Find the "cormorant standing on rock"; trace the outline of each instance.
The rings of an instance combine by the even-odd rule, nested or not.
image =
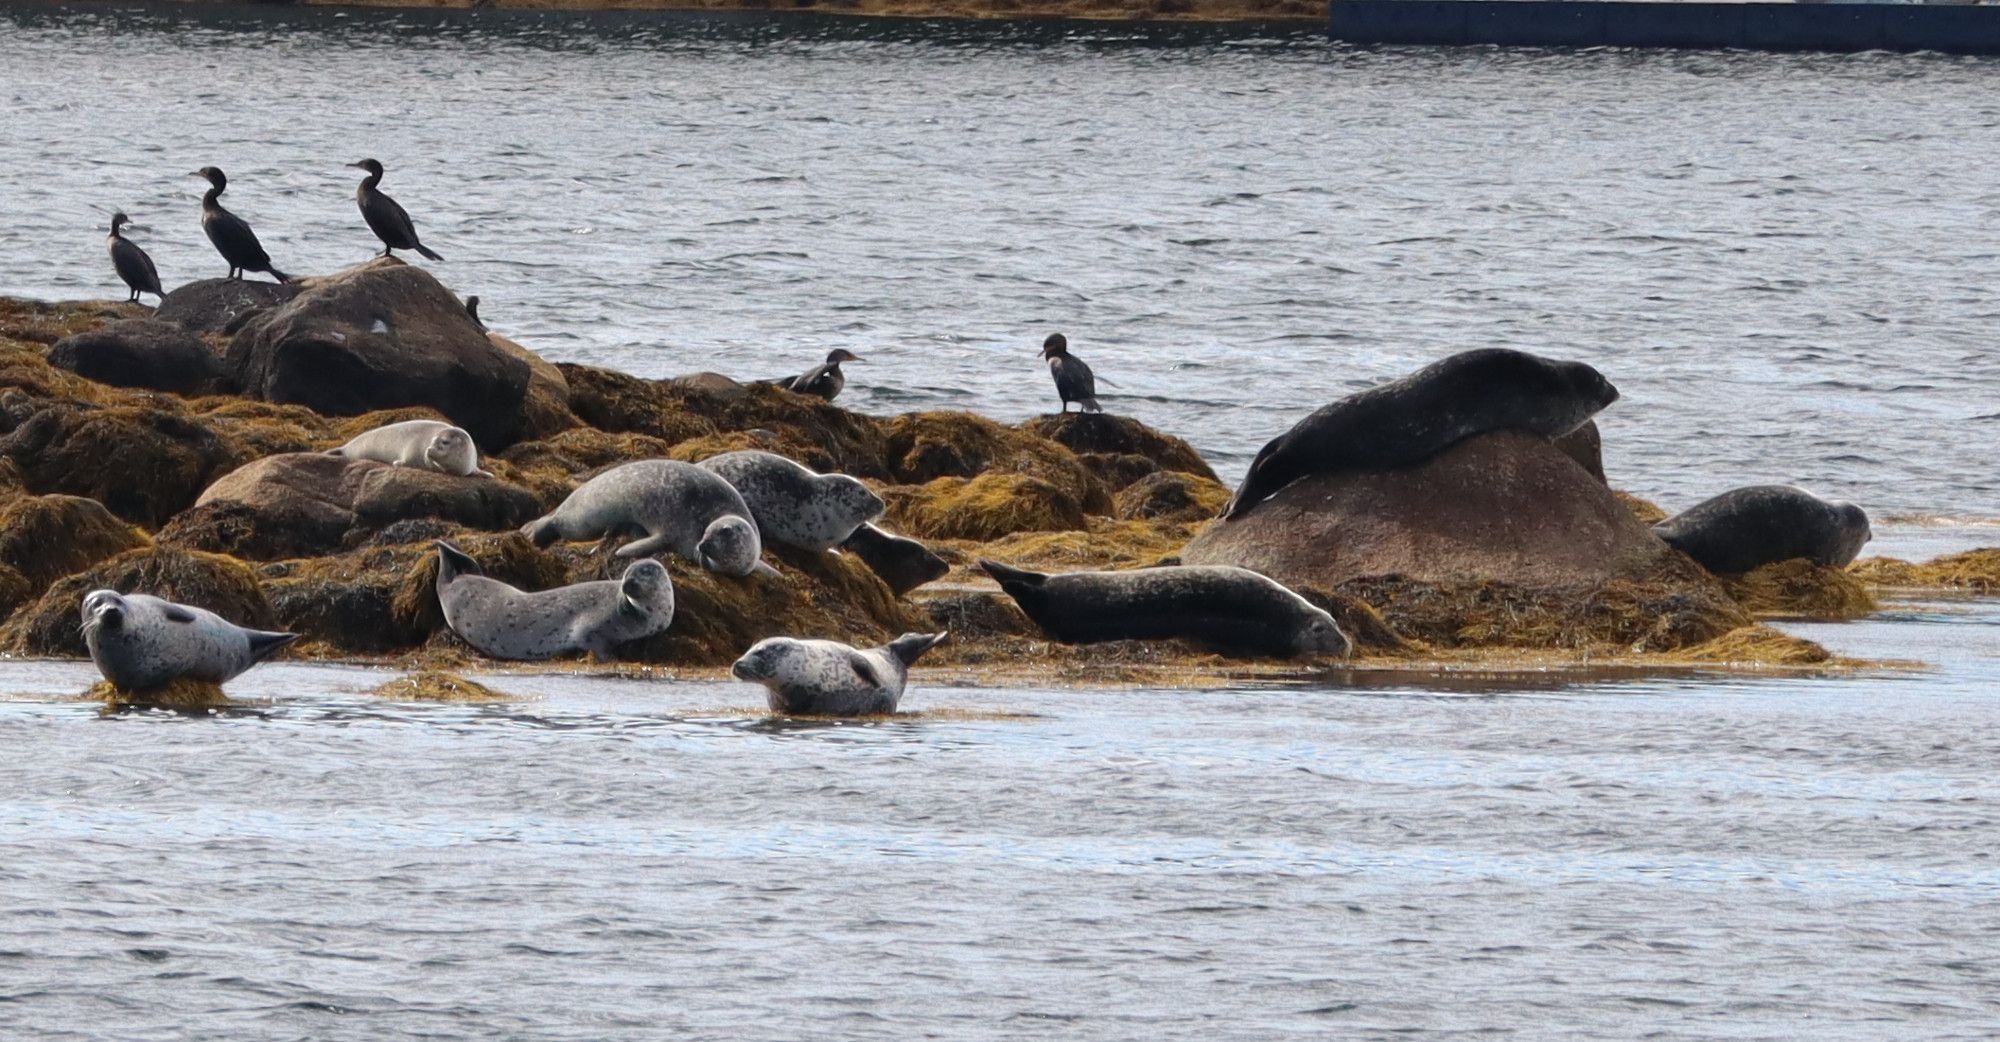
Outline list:
[[[1063,411],[1067,413],[1070,402],[1078,403],[1083,412],[1103,412],[1096,398],[1094,377],[1092,371],[1084,362],[1068,353],[1068,344],[1064,334],[1056,333],[1045,338],[1040,357],[1046,359],[1063,405]]]
[[[841,362],[851,362],[864,360],[844,349],[835,349],[828,354],[824,363],[789,381],[786,385],[789,390],[800,394],[816,396],[830,402],[844,389],[845,379],[840,367]]]
[[[480,299],[478,295],[468,295],[465,299],[464,303],[467,314],[483,333],[488,330],[478,314]]]
[[[389,256],[394,249],[414,250],[430,260],[441,261],[441,256],[420,243],[411,218],[402,207],[377,187],[383,176],[384,167],[377,160],[371,158],[346,165],[366,171],[367,175],[357,189],[356,197],[359,208],[368,226],[385,245],[382,256]]]
[[[204,194],[202,205],[202,226],[209,239],[230,266],[229,278],[240,279],[245,271],[260,271],[268,273],[282,283],[290,281],[290,277],[275,268],[248,223],[220,205],[219,196],[226,190],[227,180],[223,170],[208,165],[190,175],[206,178],[212,187]]]
[[[119,276],[131,290],[127,302],[137,302],[141,293],[149,293],[159,297],[164,296],[154,263],[146,252],[136,244],[124,238],[120,232],[121,225],[129,222],[130,218],[122,212],[113,214],[107,244],[110,257]]]

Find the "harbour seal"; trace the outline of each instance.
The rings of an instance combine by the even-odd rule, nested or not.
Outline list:
[[[1804,557],[1822,566],[1841,568],[1851,563],[1873,535],[1868,517],[1861,508],[1850,503],[1825,501],[1802,489],[1793,486],[1765,485],[1740,488],[1717,495],[1653,526],[1653,530],[1664,542],[1688,555],[1713,574],[1730,575],[1745,573],[1765,564]]]
[[[819,474],[783,456],[759,450],[739,450],[703,460],[698,466],[723,478],[743,497],[764,541],[810,551],[825,551],[847,540],[859,526],[881,515],[885,508],[882,499],[855,478],[841,474]]]
[[[441,539],[436,544],[439,560],[435,589],[446,622],[451,631],[482,654],[499,659],[536,661],[587,650],[596,661],[609,661],[616,645],[662,633],[670,627],[675,613],[674,587],[666,568],[656,560],[642,559],[628,566],[620,579],[588,581],[531,593],[483,575],[475,560]]]
[[[470,434],[461,428],[440,421],[418,419],[393,423],[366,432],[326,454],[353,459],[362,459],[465,476],[475,475],[491,477],[490,473],[479,468],[478,450]]]
[[[546,547],[558,540],[581,540],[640,530],[646,535],[617,549],[618,557],[640,557],[670,550],[715,572],[740,577],[753,573],[776,576],[776,570],[761,562],[761,535],[742,496],[721,476],[690,463],[665,460],[643,460],[620,465],[591,478],[569,495],[553,513],[529,523],[521,531],[538,547]]]
[[[297,638],[297,634],[255,630],[236,625],[210,611],[143,594],[124,595],[103,588],[86,594],[81,603],[82,628],[92,661],[107,681],[126,692],[159,690],[174,680],[188,679],[220,684],[237,676]]]
[[[894,713],[906,684],[909,667],[949,635],[945,632],[933,633],[907,633],[883,646],[864,651],[831,640],[802,640],[780,637],[761,640],[732,665],[732,676],[766,686],[769,709],[778,713],[842,716]]]
[[[1072,402],[1078,403],[1081,412],[1103,412],[1096,398],[1094,374],[1088,365],[1068,352],[1068,341],[1062,333],[1048,335],[1043,344],[1041,357],[1046,360],[1065,413]]]
[[[869,522],[859,526],[841,546],[861,559],[899,597],[918,587],[942,577],[950,571],[950,565],[918,541],[890,533]]]
[[[1329,614],[1280,584],[1256,572],[1229,566],[1176,566],[1117,571],[1086,571],[1052,575],[1020,569],[981,559],[978,564],[1053,640],[1074,645],[1121,640],[1184,639],[1226,655],[1242,657],[1287,657],[1348,656],[1352,641]]]
[[[1517,429],[1553,438],[1569,433],[1618,398],[1618,390],[1595,369],[1583,363],[1552,360],[1512,349],[1492,348],[1460,352],[1399,379],[1347,396],[1314,412],[1262,448],[1221,516],[1237,518],[1297,479],[1311,474],[1396,468],[1416,464],[1471,436],[1498,429]]]

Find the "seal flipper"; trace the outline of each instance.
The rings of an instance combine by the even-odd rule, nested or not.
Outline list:
[[[300,634],[268,631],[246,630],[252,662],[260,662],[281,648],[299,639]]]
[[[1047,574],[1016,568],[986,559],[978,559],[977,565],[997,582],[1012,596],[1017,596],[1017,590],[1027,590],[1039,588],[1051,577]]]
[[[613,557],[620,558],[647,557],[659,553],[671,550],[671,540],[665,535],[652,535],[626,544],[615,549]]]
[[[881,690],[886,687],[873,663],[860,653],[850,650],[848,656],[849,664],[860,679],[872,689]]]
[[[949,631],[934,633],[907,633],[890,642],[886,647],[890,654],[897,658],[906,668],[912,665],[928,651],[946,640],[949,635]]]
[[[462,575],[482,576],[483,572],[476,560],[444,540],[437,540],[434,544],[439,552],[439,563],[436,584],[440,589]]]
[[[161,607],[161,614],[167,621],[184,624],[190,624],[196,621],[196,616],[184,606],[172,603],[167,603]]]

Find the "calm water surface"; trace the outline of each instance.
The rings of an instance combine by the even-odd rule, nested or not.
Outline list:
[[[1842,678],[1404,676],[1317,687],[1181,692],[992,691],[924,674],[907,708],[951,711],[842,727],[771,722],[751,687],[533,675],[494,679],[523,702],[478,707],[387,704],[364,694],[382,674],[296,665],[259,669],[233,686],[249,710],[216,719],[97,712],[68,698],[92,679],[87,665],[8,663],[0,675],[0,1038],[153,1040],[1060,1038],[1984,1039],[2000,1035],[1999,604],[1904,604],[1862,625],[1793,627],[1847,654],[1929,663]],[[1743,481],[1798,480],[1888,514],[2000,517],[1991,443],[1999,422],[1994,65],[1960,58],[1346,51],[1309,39],[1031,27],[950,28],[673,20],[633,23],[310,15],[283,31],[138,13],[34,13],[0,22],[0,292],[64,298],[114,293],[92,206],[130,209],[169,282],[219,272],[197,229],[195,166],[217,162],[282,267],[325,271],[370,253],[342,163],[373,154],[446,262],[433,270],[546,355],[654,373],[796,371],[833,345],[863,353],[847,393],[864,410],[957,406],[1015,419],[1049,407],[1035,346],[1057,327],[1112,381],[1110,405],[1187,436],[1228,471],[1307,408],[1460,347],[1504,343],[1597,362],[1627,393],[1602,420],[1615,480],[1676,505]],[[1919,557],[1997,540],[1993,528],[1884,526],[1876,551]]]

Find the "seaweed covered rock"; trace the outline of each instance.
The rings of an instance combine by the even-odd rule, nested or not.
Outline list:
[[[1019,532],[1081,530],[1086,527],[1083,507],[1070,493],[1047,481],[1019,473],[988,473],[969,479],[945,476],[922,486],[896,486],[881,490],[891,522],[918,538],[963,539],[986,542]]]
[[[658,439],[670,445],[694,437],[718,432],[715,423],[684,408],[682,397],[666,384],[599,367],[562,363],[556,365],[569,390],[569,406],[574,415],[597,430],[614,434],[638,434]]]
[[[217,477],[238,465],[247,455],[243,448],[222,438],[204,424],[184,414],[162,408],[128,405],[101,407],[70,403],[53,403],[33,413],[0,441],[0,455],[18,464],[27,488],[38,493],[62,493],[95,499],[123,518],[154,528],[194,503],[201,491]]]
[[[1193,522],[1215,517],[1229,499],[1230,491],[1217,481],[1181,471],[1161,470],[1128,485],[1118,493],[1115,502],[1116,517],[1128,520],[1156,519]]]
[[[1470,438],[1414,467],[1317,475],[1296,481],[1240,518],[1208,527],[1181,554],[1185,563],[1237,565],[1259,571],[1287,585],[1336,589],[1351,579],[1388,576],[1433,583],[1490,582],[1534,588],[1596,587],[1619,577],[1650,573],[1670,551],[1605,487],[1542,437],[1513,431],[1497,431]]]
[[[1869,585],[1892,589],[1961,591],[1984,595],[2000,592],[2000,548],[1987,547],[1942,556],[1928,562],[1916,563],[1894,558],[1876,557],[1855,561],[1847,569],[1849,574]]]
[[[374,696],[395,701],[450,702],[469,702],[474,703],[512,701],[512,697],[455,674],[432,670],[426,670],[396,678],[379,686],[370,693]]]
[[[69,336],[56,343],[48,354],[50,364],[98,382],[121,387],[141,388],[190,395],[212,391],[221,374],[220,358],[198,336],[177,325],[150,318],[116,321],[97,329]]]
[[[426,271],[385,257],[316,281],[290,301],[247,319],[232,341],[224,365],[234,383],[246,395],[271,402],[303,404],[326,415],[357,415],[377,410],[414,406],[431,407],[470,433],[481,446],[492,450],[510,444],[520,429],[531,370],[528,363],[493,345],[453,294]]]
[[[570,409],[570,388],[561,370],[529,349],[499,334],[487,332],[488,339],[495,347],[529,365],[530,374],[522,407],[522,421],[516,436],[523,440],[544,438],[578,426],[580,422]]]
[[[1746,610],[1760,616],[1780,616],[1835,620],[1860,618],[1876,610],[1877,602],[1859,579],[1845,571],[1824,566],[1801,557],[1762,566],[1744,574],[1721,578],[1724,588],[1734,600]]]
[[[1038,416],[1019,425],[1020,430],[1062,445],[1079,455],[1137,456],[1149,460],[1162,470],[1180,472],[1215,481],[1218,477],[1190,444],[1180,438],[1157,431],[1134,419],[1107,413],[1076,412]]]
[[[0,513],[0,564],[25,581],[21,589],[9,591],[0,583],[0,614],[9,611],[62,577],[85,570],[106,559],[150,544],[145,534],[114,515],[95,500],[63,495],[21,497],[10,501]]]
[[[536,517],[540,507],[536,496],[524,488],[487,477],[466,476],[317,453],[296,453],[262,458],[220,478],[202,493],[196,507],[232,504],[252,511],[252,522],[228,548],[234,553],[266,559],[330,551],[340,546],[353,529],[374,529],[415,518],[436,518],[484,530],[512,529]],[[241,513],[232,513],[231,525],[240,526]]]
[[[79,610],[84,594],[97,589],[111,589],[123,593],[143,592],[176,602],[207,609],[240,626],[266,630],[276,628],[274,614],[258,577],[244,562],[220,555],[156,546],[131,550],[55,582],[39,598],[14,613],[0,629],[0,647],[17,654],[83,657],[88,655],[79,624]]]
[[[174,324],[195,334],[234,333],[247,319],[296,297],[304,287],[295,283],[279,283],[245,279],[214,278],[194,281],[175,288],[164,297],[152,315],[155,320]]]
[[[973,413],[947,411],[902,414],[884,424],[885,464],[896,482],[919,484],[946,477],[977,478],[1006,474],[1029,477],[1051,486],[1084,511],[1108,515],[1113,505],[1104,484],[1070,451],[1047,438],[1004,426]]]

